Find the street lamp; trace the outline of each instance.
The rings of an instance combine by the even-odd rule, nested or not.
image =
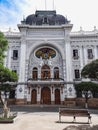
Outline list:
[[[85,108],[88,108],[88,99],[92,97],[92,94],[90,90],[88,91],[84,91],[83,89],[82,93],[82,97],[85,98]]]

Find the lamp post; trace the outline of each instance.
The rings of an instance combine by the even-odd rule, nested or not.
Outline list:
[[[92,94],[90,90],[88,91],[84,91],[83,89],[82,93],[82,97],[85,98],[85,108],[88,108],[88,99],[92,97]]]

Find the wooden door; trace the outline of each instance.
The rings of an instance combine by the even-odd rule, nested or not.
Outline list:
[[[57,89],[55,91],[55,104],[60,104],[60,91],[61,90]]]
[[[41,92],[41,103],[44,104],[51,104],[51,93],[49,88],[48,87],[44,87]]]
[[[37,92],[34,88],[34,90],[32,90],[31,99],[31,104],[36,104],[37,102]]]

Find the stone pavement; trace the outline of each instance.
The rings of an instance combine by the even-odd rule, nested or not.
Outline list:
[[[15,120],[14,123],[10,124],[0,124],[0,130],[62,130],[66,127],[70,125],[84,125],[84,123],[72,123],[70,122],[74,119],[71,117],[62,117],[62,123],[58,123],[59,117],[58,112],[32,112],[34,113],[26,112],[19,112],[18,115]],[[98,125],[98,115],[96,114],[91,114],[92,118],[92,123],[89,125]],[[81,122],[86,122],[89,120],[85,117],[78,117],[77,116],[76,121]]]

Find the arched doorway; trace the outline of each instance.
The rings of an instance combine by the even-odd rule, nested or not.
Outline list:
[[[41,69],[41,78],[44,79],[49,79],[50,77],[50,67],[47,65],[43,65]]]
[[[43,89],[42,87],[41,94],[41,103],[44,104],[51,104],[51,92],[49,88],[48,87],[44,87]]]
[[[37,102],[37,92],[34,88],[32,91],[31,98],[31,104],[36,104]]]
[[[61,90],[57,89],[55,91],[55,104],[60,104],[60,91]]]

